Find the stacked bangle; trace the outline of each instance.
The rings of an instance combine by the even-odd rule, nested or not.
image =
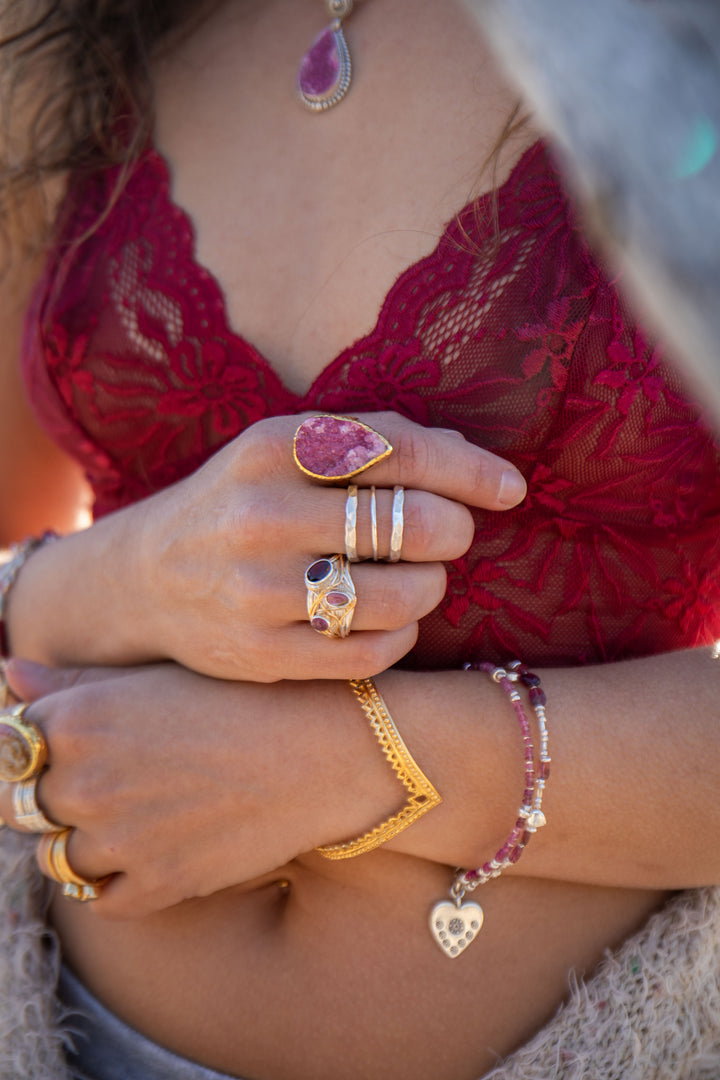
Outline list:
[[[515,660],[501,667],[485,662],[465,664],[465,669],[485,672],[503,689],[512,704],[522,734],[524,753],[524,783],[521,802],[514,825],[505,841],[492,858],[476,869],[457,869],[450,892],[451,900],[436,904],[430,916],[430,930],[446,956],[454,957],[461,954],[474,939],[482,926],[483,912],[477,903],[462,903],[465,895],[503,873],[507,868],[517,863],[533,834],[547,822],[542,809],[544,792],[550,773],[550,759],[548,751],[548,733],[545,709],[546,701],[540,678],[519,661]],[[525,686],[538,726],[539,748],[537,766],[531,730],[517,683]]]
[[[512,661],[505,670],[487,663],[469,664],[465,669],[484,671],[501,686],[510,699],[516,714],[523,738],[525,763],[525,785],[517,819],[508,837],[492,859],[476,869],[457,871],[456,882],[461,883],[465,891],[469,891],[499,875],[508,867],[517,863],[532,834],[547,823],[541,807],[550,766],[545,713],[546,699],[540,685],[540,679],[518,661]],[[521,698],[514,684],[518,680],[533,692],[530,700],[538,720],[541,742],[539,764],[536,772],[532,736]]]
[[[318,847],[315,851],[327,858],[336,860],[354,857],[374,850],[397,835],[442,801],[439,794],[414,760],[398,731],[383,699],[372,679],[350,680],[350,686],[366,715],[388,761],[409,794],[408,802],[398,813],[356,839],[342,843]]]

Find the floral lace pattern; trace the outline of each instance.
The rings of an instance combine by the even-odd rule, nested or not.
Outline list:
[[[171,198],[167,164],[149,147],[116,203],[106,209],[117,176],[112,170],[74,181],[66,202],[61,233],[28,315],[23,363],[28,392],[46,429],[86,466],[99,516],[185,477],[221,446],[261,418],[313,409],[345,413],[390,408],[424,425],[448,427],[515,462],[529,482],[523,505],[506,513],[477,512],[475,541],[466,556],[449,566],[444,602],[422,622],[419,642],[406,662],[420,668],[453,667],[474,656],[497,661],[515,653],[534,663],[586,663],[703,644],[720,637],[720,486],[717,445],[660,350],[635,323],[575,226],[572,208],[543,145],[528,150],[497,195],[497,228],[487,196],[467,207],[447,227],[434,252],[404,272],[387,295],[374,330],[332,360],[303,398],[290,392],[255,348],[230,328],[220,286],[196,260],[192,224]],[[102,213],[101,225],[89,236],[84,235]]]

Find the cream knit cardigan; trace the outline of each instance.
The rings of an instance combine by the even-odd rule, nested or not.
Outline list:
[[[486,1075],[485,1080],[720,1080],[720,888],[707,888],[681,893],[618,950],[608,953],[593,977],[584,982],[571,977],[569,997],[553,1019],[535,1037]],[[60,958],[56,937],[47,931],[43,916],[47,890],[33,860],[36,838],[24,837],[5,829],[0,834],[0,1080],[70,1080],[62,1050],[68,1034],[54,996]]]

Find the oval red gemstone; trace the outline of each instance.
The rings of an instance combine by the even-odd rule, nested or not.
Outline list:
[[[310,565],[306,571],[306,580],[311,584],[316,584],[328,577],[332,570],[332,565],[328,560],[325,559],[317,561]]]

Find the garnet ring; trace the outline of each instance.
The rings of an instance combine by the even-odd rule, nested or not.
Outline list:
[[[348,636],[357,599],[354,584],[351,577],[347,558],[343,555],[337,554],[314,561],[305,572],[305,583],[307,591],[307,608],[310,624],[314,630],[329,637],[343,638]]]

